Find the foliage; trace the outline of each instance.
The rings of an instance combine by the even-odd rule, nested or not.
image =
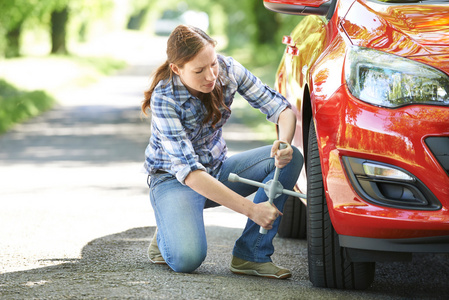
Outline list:
[[[26,19],[32,16],[41,16],[42,11],[47,7],[47,3],[37,0],[12,0],[6,1],[4,0],[0,2],[0,11],[3,11],[0,15],[0,23],[2,27],[6,30],[10,30],[14,28],[21,23]]]
[[[155,1],[156,0],[132,0],[128,2],[129,8],[129,19],[127,24],[127,28],[130,29],[138,30],[142,29],[142,28],[144,24],[150,8],[154,5]]]
[[[66,32],[70,40],[86,41],[88,33],[100,22],[105,23],[99,26],[102,30],[112,29],[111,24],[115,25],[113,29],[133,28],[146,30],[142,25],[148,25],[149,18],[157,15],[168,9],[183,11],[187,9],[206,12],[210,18],[209,34],[219,38],[219,51],[233,56],[269,85],[273,83],[275,72],[279,61],[284,52],[285,46],[280,42],[283,35],[288,35],[302,17],[274,13],[265,9],[262,0],[219,0],[215,1],[205,0],[166,0],[162,1],[150,0],[79,0],[75,1],[63,0],[0,0],[0,57],[5,55],[5,48],[12,45],[11,41],[18,43],[16,53],[12,52],[6,55],[11,57],[19,55],[21,31],[37,27],[50,29],[50,17],[53,11],[69,7],[69,27]],[[88,63],[94,63],[106,72],[122,67],[120,64],[111,68],[111,62],[107,62],[103,65],[104,60],[93,59]],[[4,99],[2,95],[0,106],[3,112]],[[110,18],[109,23],[103,22],[106,17]],[[16,107],[23,105],[28,106],[21,101]],[[45,98],[36,94],[32,94],[37,98]],[[30,105],[25,111],[33,111]],[[6,42],[4,36],[11,40]],[[4,117],[0,114],[0,121]]]
[[[224,51],[230,55],[238,56],[244,65],[259,66],[276,63],[280,60],[286,46],[281,43],[282,35],[289,35],[301,18],[300,16],[288,15],[276,13],[268,10],[264,7],[262,0],[220,0],[216,1],[204,0],[187,0],[183,1],[175,0],[168,0],[158,3],[158,10],[171,9],[177,7],[184,10],[188,9],[202,11],[208,13],[210,20],[209,34],[216,36],[225,36],[227,42]]]
[[[4,52],[6,57],[15,57],[20,55],[20,48],[21,34],[23,26],[28,20],[40,20],[44,18],[44,16],[49,14],[56,9],[60,9],[66,5],[69,0],[47,0],[43,1],[39,0],[10,0],[8,1],[4,0],[0,2],[0,11],[2,12],[0,15],[0,33],[6,37],[6,42],[0,45],[0,52]]]
[[[69,58],[81,65],[85,65],[91,67],[95,69],[103,75],[111,75],[118,70],[122,69],[127,66],[125,61],[123,61],[108,57],[85,57],[73,56]]]
[[[22,122],[43,112],[49,109],[56,103],[55,99],[46,92],[57,90],[59,86],[67,84],[68,81],[71,86],[83,86],[86,84],[90,84],[104,75],[110,75],[114,72],[126,66],[124,61],[103,57],[85,57],[63,56],[51,56],[39,58],[20,58],[9,60],[5,67],[8,69],[13,68],[21,74],[19,79],[13,76],[7,81],[0,78],[0,133],[5,132],[15,124]],[[13,82],[22,87],[27,86],[26,82],[33,81],[33,83],[43,78],[36,79],[34,72],[27,72],[26,70],[31,65],[37,70],[39,66],[46,66],[47,70],[57,70],[63,68],[70,68],[70,73],[50,72],[44,76],[45,84],[39,85],[39,89],[45,89],[45,92],[41,90],[29,91],[21,90],[9,82]],[[33,88],[28,86],[29,90]]]
[[[268,85],[273,86],[275,73],[286,46],[281,43],[283,35],[289,35],[294,28],[303,17],[299,16],[281,14],[270,11],[265,8],[262,0],[220,0],[216,1],[204,0],[185,0],[185,5],[179,5],[180,1],[176,0],[167,0],[158,5],[160,10],[176,7],[183,9],[199,10],[208,13],[210,20],[209,33],[214,36],[225,36],[227,43],[223,48],[223,45],[218,45],[222,52],[235,58]],[[275,127],[270,123],[265,121],[265,116],[257,110],[249,109],[247,105],[234,105],[232,115],[257,132],[267,132],[267,139],[271,139],[275,134]],[[237,95],[236,104],[240,101]]]
[[[79,31],[85,30],[91,20],[92,21],[110,11],[113,6],[113,0],[92,1],[88,0],[79,0],[75,1],[63,0],[0,0],[0,37],[5,37],[0,39],[0,56],[11,57],[16,57],[20,55],[21,37],[23,29],[30,25],[34,27],[37,25],[43,25],[47,26],[50,32],[50,17],[52,13],[61,11],[66,8],[69,13],[69,20],[72,15],[77,17],[82,20]]]
[[[43,91],[34,91],[28,92],[19,90],[5,81],[0,79],[0,133],[4,132],[17,123],[22,122],[41,113],[51,108],[55,102],[54,98]]]
[[[75,1],[63,0],[0,0],[0,34],[12,40],[5,44],[5,39],[0,39],[0,56],[7,46],[11,48],[14,38],[18,49],[15,53],[6,54],[9,56],[17,56],[20,49],[20,33],[31,24],[49,27],[51,13],[60,10],[68,6],[70,28],[68,28],[67,37],[71,39],[77,38],[81,41],[86,41],[89,30],[100,18],[120,14],[123,21],[116,22],[120,26],[126,26],[132,29],[144,29],[143,25],[147,24],[146,19],[156,16],[158,11],[160,15],[163,10],[172,9],[183,11],[188,9],[206,12],[210,18],[210,26],[209,33],[215,36],[225,37],[225,43],[221,45],[231,56],[235,53],[246,51],[251,60],[242,62],[257,65],[263,65],[279,59],[284,47],[280,42],[282,35],[287,35],[301,17],[276,13],[266,10],[262,0],[220,0],[216,1],[204,0],[166,0],[162,1],[150,0],[131,0],[124,2],[117,0],[79,0]]]

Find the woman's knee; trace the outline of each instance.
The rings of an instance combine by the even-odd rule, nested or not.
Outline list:
[[[297,179],[298,178],[304,163],[304,159],[302,154],[301,153],[296,147],[292,146],[293,151],[292,158],[292,159],[289,164],[286,165],[283,169],[281,174],[288,174],[287,177],[283,176],[282,175],[283,180],[286,185],[286,187],[295,184]]]
[[[292,146],[293,152],[292,156],[292,160],[290,162],[286,167],[289,172],[298,173],[299,175],[301,168],[302,168],[304,163],[304,159],[303,156],[299,150],[299,149],[294,146]]]
[[[188,273],[192,272],[198,268],[206,258],[206,249],[197,249],[196,247],[193,249],[185,247],[187,248],[180,249],[176,251],[171,256],[167,263],[175,272]]]
[[[292,158],[292,162],[298,167],[302,167],[302,166],[304,163],[304,158],[299,149],[294,146],[292,146],[293,152]]]

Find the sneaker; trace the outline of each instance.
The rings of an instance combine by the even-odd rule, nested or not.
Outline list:
[[[153,237],[153,238],[149,246],[148,251],[148,257],[151,262],[155,264],[167,264],[162,256],[157,244],[157,227]]]
[[[261,263],[252,262],[241,259],[234,256],[233,257],[230,270],[236,274],[246,275],[250,275],[263,277],[277,279],[285,279],[291,277],[291,273],[288,269],[278,266],[271,262]]]

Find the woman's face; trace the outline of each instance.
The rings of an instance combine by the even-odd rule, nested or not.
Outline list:
[[[215,49],[211,44],[207,44],[195,57],[181,68],[173,64],[169,64],[175,74],[179,75],[181,80],[192,95],[198,97],[202,93],[209,93],[213,91],[219,71],[219,67],[216,54]]]

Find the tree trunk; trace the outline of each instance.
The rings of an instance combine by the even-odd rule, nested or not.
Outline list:
[[[22,26],[23,22],[20,22],[16,27],[12,29],[7,31],[6,36],[6,40],[5,57],[7,58],[11,58],[20,56],[20,39],[22,30]]]
[[[68,19],[68,7],[64,7],[63,9],[53,11],[51,15],[51,40],[52,44],[51,53],[54,54],[69,54],[66,45],[66,27]]]
[[[263,6],[260,1],[254,1],[253,4],[255,18],[257,31],[256,32],[256,40],[257,44],[270,44],[273,40],[276,35],[278,29],[280,25],[278,21],[275,16],[277,14],[271,11],[270,11]]]
[[[140,11],[130,16],[127,25],[127,29],[134,30],[140,30],[142,27],[145,21],[149,8],[147,7],[140,10]]]

